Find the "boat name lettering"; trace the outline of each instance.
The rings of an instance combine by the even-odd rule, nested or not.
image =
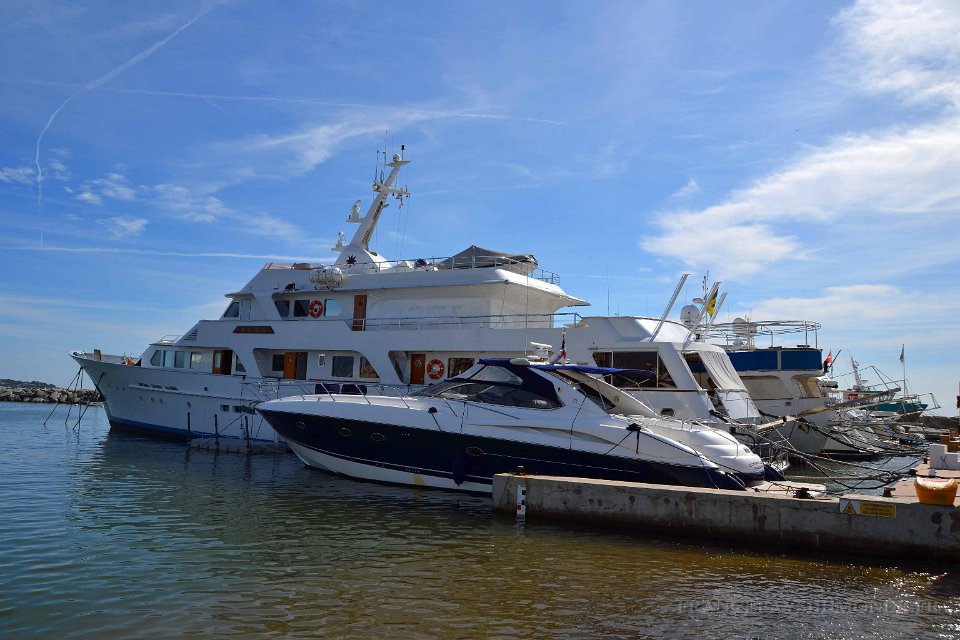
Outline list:
[[[255,325],[253,326],[238,326],[234,328],[233,333],[236,334],[273,334],[274,332],[272,326],[266,325]]]

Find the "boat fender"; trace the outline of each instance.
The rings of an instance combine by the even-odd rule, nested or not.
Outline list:
[[[441,360],[435,358],[430,361],[427,366],[427,374],[431,380],[438,380],[444,375],[444,366]]]
[[[312,300],[309,304],[309,308],[308,313],[311,318],[319,318],[323,313],[323,303],[319,300]]]

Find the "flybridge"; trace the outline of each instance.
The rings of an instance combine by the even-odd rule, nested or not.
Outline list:
[[[374,273],[379,274],[486,268],[496,268],[509,270],[546,283],[557,285],[560,279],[558,274],[538,267],[535,257],[530,254],[511,254],[484,249],[474,245],[454,256],[422,258],[410,260],[379,261],[362,263],[358,262],[351,263],[359,273]],[[339,267],[306,263],[266,263],[262,270],[328,270],[337,269],[342,275],[345,271]]]

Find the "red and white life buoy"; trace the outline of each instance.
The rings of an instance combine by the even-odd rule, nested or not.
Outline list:
[[[309,305],[308,313],[311,318],[318,318],[322,316],[323,312],[323,303],[319,300],[312,300]]]
[[[444,364],[438,359],[433,359],[428,363],[426,371],[428,376],[433,380],[436,380],[442,377],[444,373]]]

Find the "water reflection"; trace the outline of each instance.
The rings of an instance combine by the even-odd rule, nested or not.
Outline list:
[[[107,432],[105,424],[37,432],[37,424],[21,414],[17,427],[0,430],[0,441],[18,456],[16,482],[3,470],[4,510],[19,517],[18,524],[0,524],[0,621],[13,635],[68,638],[177,636],[442,638],[833,637],[952,637],[960,630],[960,615],[953,605],[960,577],[932,566],[916,570],[760,554],[650,539],[627,532],[542,522],[530,517],[519,529],[511,518],[491,515],[489,500],[480,497],[362,483],[305,469],[293,456],[248,457],[191,451],[180,445]]]

